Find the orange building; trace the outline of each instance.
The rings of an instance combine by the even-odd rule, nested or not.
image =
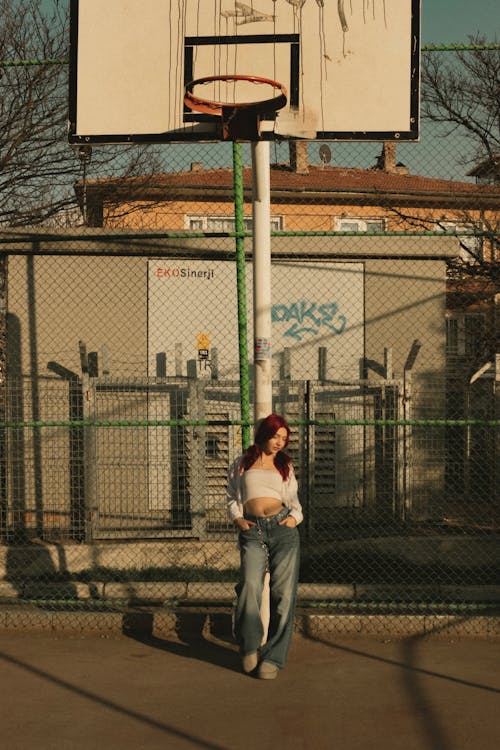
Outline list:
[[[498,240],[493,237],[499,226],[500,188],[496,180],[484,178],[484,167],[478,174],[477,183],[445,180],[410,174],[407,168],[396,161],[396,143],[384,143],[376,165],[369,169],[350,168],[308,163],[307,142],[290,142],[290,163],[271,165],[271,229],[275,232],[319,232],[387,233],[404,231],[419,232],[455,232],[460,238],[460,257],[449,263],[447,290],[447,347],[449,366],[453,375],[467,378],[498,350],[495,334],[495,295],[498,291]],[[233,173],[232,168],[204,169],[200,162],[192,162],[190,171],[165,173],[129,178],[94,180],[87,183],[85,192],[87,223],[95,227],[165,230],[184,232],[234,232]],[[251,167],[243,167],[245,229],[251,230],[251,198],[252,182]],[[82,202],[82,184],[77,188]]]

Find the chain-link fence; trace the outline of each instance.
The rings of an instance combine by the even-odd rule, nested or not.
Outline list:
[[[47,183],[46,209],[57,193],[58,213],[46,210],[42,222],[5,219],[1,233],[3,313],[0,517],[3,604],[49,609],[67,611],[152,605],[232,607],[239,563],[235,535],[225,510],[225,475],[254,419],[241,405],[253,403],[253,363],[241,344],[241,309],[247,310],[247,341],[252,341],[252,211],[248,145],[206,144],[80,148],[73,156],[73,167]],[[273,409],[287,417],[292,427],[291,451],[304,510],[299,606],[323,615],[325,628],[349,627],[362,613],[394,628],[411,614],[432,620],[437,613],[473,617],[496,611],[499,579],[498,415],[498,134],[490,124],[492,156],[474,164],[475,147],[466,136],[448,132],[428,92],[420,143],[332,143],[330,163],[319,156],[319,143],[272,143],[271,188],[273,364]],[[498,67],[499,47],[424,53],[424,70],[432,74],[431,56],[458,76],[465,62]],[[13,215],[25,185],[2,205]],[[238,211],[245,231],[236,232]],[[27,191],[23,212],[33,196]]]

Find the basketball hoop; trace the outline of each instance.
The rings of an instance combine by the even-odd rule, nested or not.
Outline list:
[[[263,115],[275,112],[285,106],[288,99],[286,89],[281,83],[266,78],[247,75],[218,75],[197,79],[187,84],[185,89],[184,104],[193,111],[221,117],[222,121],[222,132],[224,140],[243,140],[254,141],[261,139],[260,122]],[[229,103],[214,101],[194,95],[192,90],[196,86],[214,82],[241,81],[269,85],[280,92],[278,95],[264,100],[249,102],[237,102]]]

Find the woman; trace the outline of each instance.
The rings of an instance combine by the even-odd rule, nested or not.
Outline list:
[[[256,670],[260,679],[274,679],[286,663],[292,634],[299,566],[299,535],[297,526],[303,519],[302,509],[298,498],[297,483],[290,458],[284,451],[289,441],[290,429],[285,419],[277,414],[271,414],[260,422],[256,431],[254,444],[231,467],[228,480],[228,512],[238,531],[241,563],[240,580],[237,586],[238,599],[235,617],[235,634],[242,656],[243,671],[248,674]],[[270,616],[267,640],[262,644],[264,629],[260,613],[265,572],[270,572]]]

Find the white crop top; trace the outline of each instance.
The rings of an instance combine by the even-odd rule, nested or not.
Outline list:
[[[284,481],[278,471],[250,469],[245,472],[242,467],[242,456],[233,462],[229,468],[226,497],[228,514],[232,521],[244,516],[243,504],[247,500],[257,497],[278,497],[289,510],[289,514],[294,517],[298,525],[304,519],[298,495],[298,485],[293,467],[290,463],[288,478]]]
[[[254,498],[271,498],[282,499],[282,490],[283,480],[280,472],[264,469],[251,469],[244,472],[242,479],[242,496],[243,503]]]

